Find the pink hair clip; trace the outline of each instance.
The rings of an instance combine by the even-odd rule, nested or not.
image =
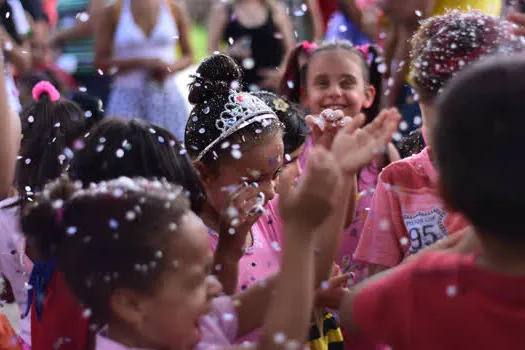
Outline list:
[[[301,45],[302,45],[303,50],[305,50],[309,56],[312,52],[313,51],[317,48],[317,44],[315,42],[311,43],[307,41],[303,41]]]
[[[368,57],[370,48],[372,46],[369,44],[365,44],[367,45],[355,46],[355,49],[362,53],[365,57]]]
[[[38,101],[43,93],[47,93],[49,96],[51,101],[54,102],[59,100],[60,98],[60,94],[58,91],[50,82],[46,81],[42,81],[38,83],[33,87],[32,94],[33,100]]]

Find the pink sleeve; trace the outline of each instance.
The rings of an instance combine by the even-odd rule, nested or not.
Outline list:
[[[200,327],[202,334],[202,338],[195,349],[200,350],[211,349],[217,347],[230,345],[234,342],[237,336],[238,328],[238,320],[236,310],[231,297],[227,296],[224,296],[213,299],[212,303],[212,311],[201,319],[200,323]]]
[[[308,156],[311,149],[313,145],[312,138],[310,137],[308,137],[306,141],[304,149],[299,158],[300,165],[303,171],[304,170],[307,169],[306,168]]]
[[[370,264],[382,265],[388,267],[392,267],[398,265],[402,260],[403,256],[397,234],[403,224],[399,207],[399,203],[394,191],[390,190],[390,185],[384,181],[385,171],[379,179],[372,201],[370,211],[368,215],[353,259]]]
[[[210,247],[213,253],[216,249],[218,244],[219,238],[218,234],[211,234],[210,232],[209,236],[210,240]]]
[[[263,224],[271,241],[278,242],[280,247],[283,248],[284,238],[284,229],[282,220],[280,217],[278,208],[279,202],[279,195],[278,195],[267,204],[268,215],[262,220],[267,220]]]
[[[399,266],[380,275],[376,278],[372,278],[370,282],[364,282],[362,287],[357,287],[357,292],[351,303],[351,313],[354,323],[362,334],[368,338],[382,344],[387,344],[393,347],[406,348],[408,336],[414,325],[412,323],[414,292],[413,278],[417,268],[419,258]]]

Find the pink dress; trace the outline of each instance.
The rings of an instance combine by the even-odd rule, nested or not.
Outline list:
[[[281,260],[283,241],[283,232],[276,209],[278,201],[278,196],[266,205],[267,215],[263,215],[252,227],[253,246],[245,250],[244,256],[240,259],[238,267],[238,276],[237,293],[245,290],[254,284],[279,271]],[[246,341],[253,342],[257,340],[259,335],[258,330],[238,340],[237,343],[241,343]],[[209,229],[212,250],[215,251],[220,236],[215,232]]]
[[[238,319],[235,307],[231,298],[227,296],[223,296],[213,300],[212,312],[211,312],[200,320],[200,327],[202,334],[202,339],[196,347],[195,350],[201,350],[218,349],[233,344],[236,339],[238,328]]]
[[[30,276],[33,265],[31,261],[25,253],[25,239],[19,224],[19,206],[11,206],[19,200],[16,196],[0,201],[0,274],[4,276],[10,283],[14,297],[19,307],[20,312],[24,313],[27,307],[28,293],[26,286]],[[19,335],[23,343],[23,348],[28,349],[31,343],[31,317],[29,315],[21,320]]]
[[[336,262],[341,268],[343,273],[353,271],[356,275],[353,282],[359,282],[362,278],[361,274],[362,268],[354,262],[353,255],[357,247],[366,219],[377,183],[379,174],[375,160],[360,171],[358,181],[358,191],[355,216],[350,226],[344,231],[342,238],[338,256]]]
[[[200,329],[202,333],[202,340],[195,346],[195,350],[208,350],[219,349],[230,345],[234,342],[238,328],[238,323],[236,311],[231,298],[226,296],[215,298],[212,302],[212,311],[208,314],[202,317],[200,321]],[[136,348],[131,348],[116,342],[110,339],[105,336],[105,331],[97,333],[95,350],[141,350]]]
[[[383,170],[373,197],[370,212],[368,216],[355,254],[354,259],[362,262],[390,267],[396,266],[407,256],[417,252],[450,234],[461,230],[469,225],[468,221],[459,214],[451,212],[446,208],[438,193],[437,180],[437,174],[429,158],[429,151],[426,147],[422,152],[409,158],[393,163]]]
[[[32,267],[32,263],[25,254],[25,238],[19,227],[19,206],[10,207],[17,202],[19,198],[8,198],[0,202],[0,272],[10,283],[12,287],[14,296],[19,306],[21,312],[25,312],[27,304],[27,290],[25,284],[28,282]]]

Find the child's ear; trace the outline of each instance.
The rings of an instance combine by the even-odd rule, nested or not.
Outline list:
[[[376,90],[374,86],[369,84],[365,88],[364,94],[365,96],[365,100],[363,106],[365,108],[370,108],[372,105],[375,99],[377,91]]]
[[[194,161],[193,164],[194,168],[198,171],[201,182],[205,185],[209,184],[212,180],[216,179],[217,175],[215,171],[204,164],[200,161]]]
[[[114,317],[136,327],[141,327],[143,323],[146,309],[144,295],[140,295],[133,291],[128,289],[117,289],[112,294],[110,298],[110,314]]]

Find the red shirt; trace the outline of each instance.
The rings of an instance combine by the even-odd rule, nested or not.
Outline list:
[[[358,328],[365,334],[380,342],[388,344],[397,350],[416,349],[432,350],[477,349],[525,349],[525,276],[502,276],[483,269],[475,264],[475,255],[465,256],[440,252],[429,252],[400,266],[380,279],[371,282],[358,291],[353,302],[353,317]]]
[[[322,14],[325,30],[329,20],[338,7],[338,1],[336,0],[318,0],[319,6]]]
[[[60,273],[55,273],[46,291],[46,298],[43,306],[42,319],[38,321],[34,304],[34,302],[31,307],[31,336],[32,350],[48,350],[52,349],[69,350],[87,350],[88,320],[82,316],[82,309],[78,302],[69,290],[64,281]]]

